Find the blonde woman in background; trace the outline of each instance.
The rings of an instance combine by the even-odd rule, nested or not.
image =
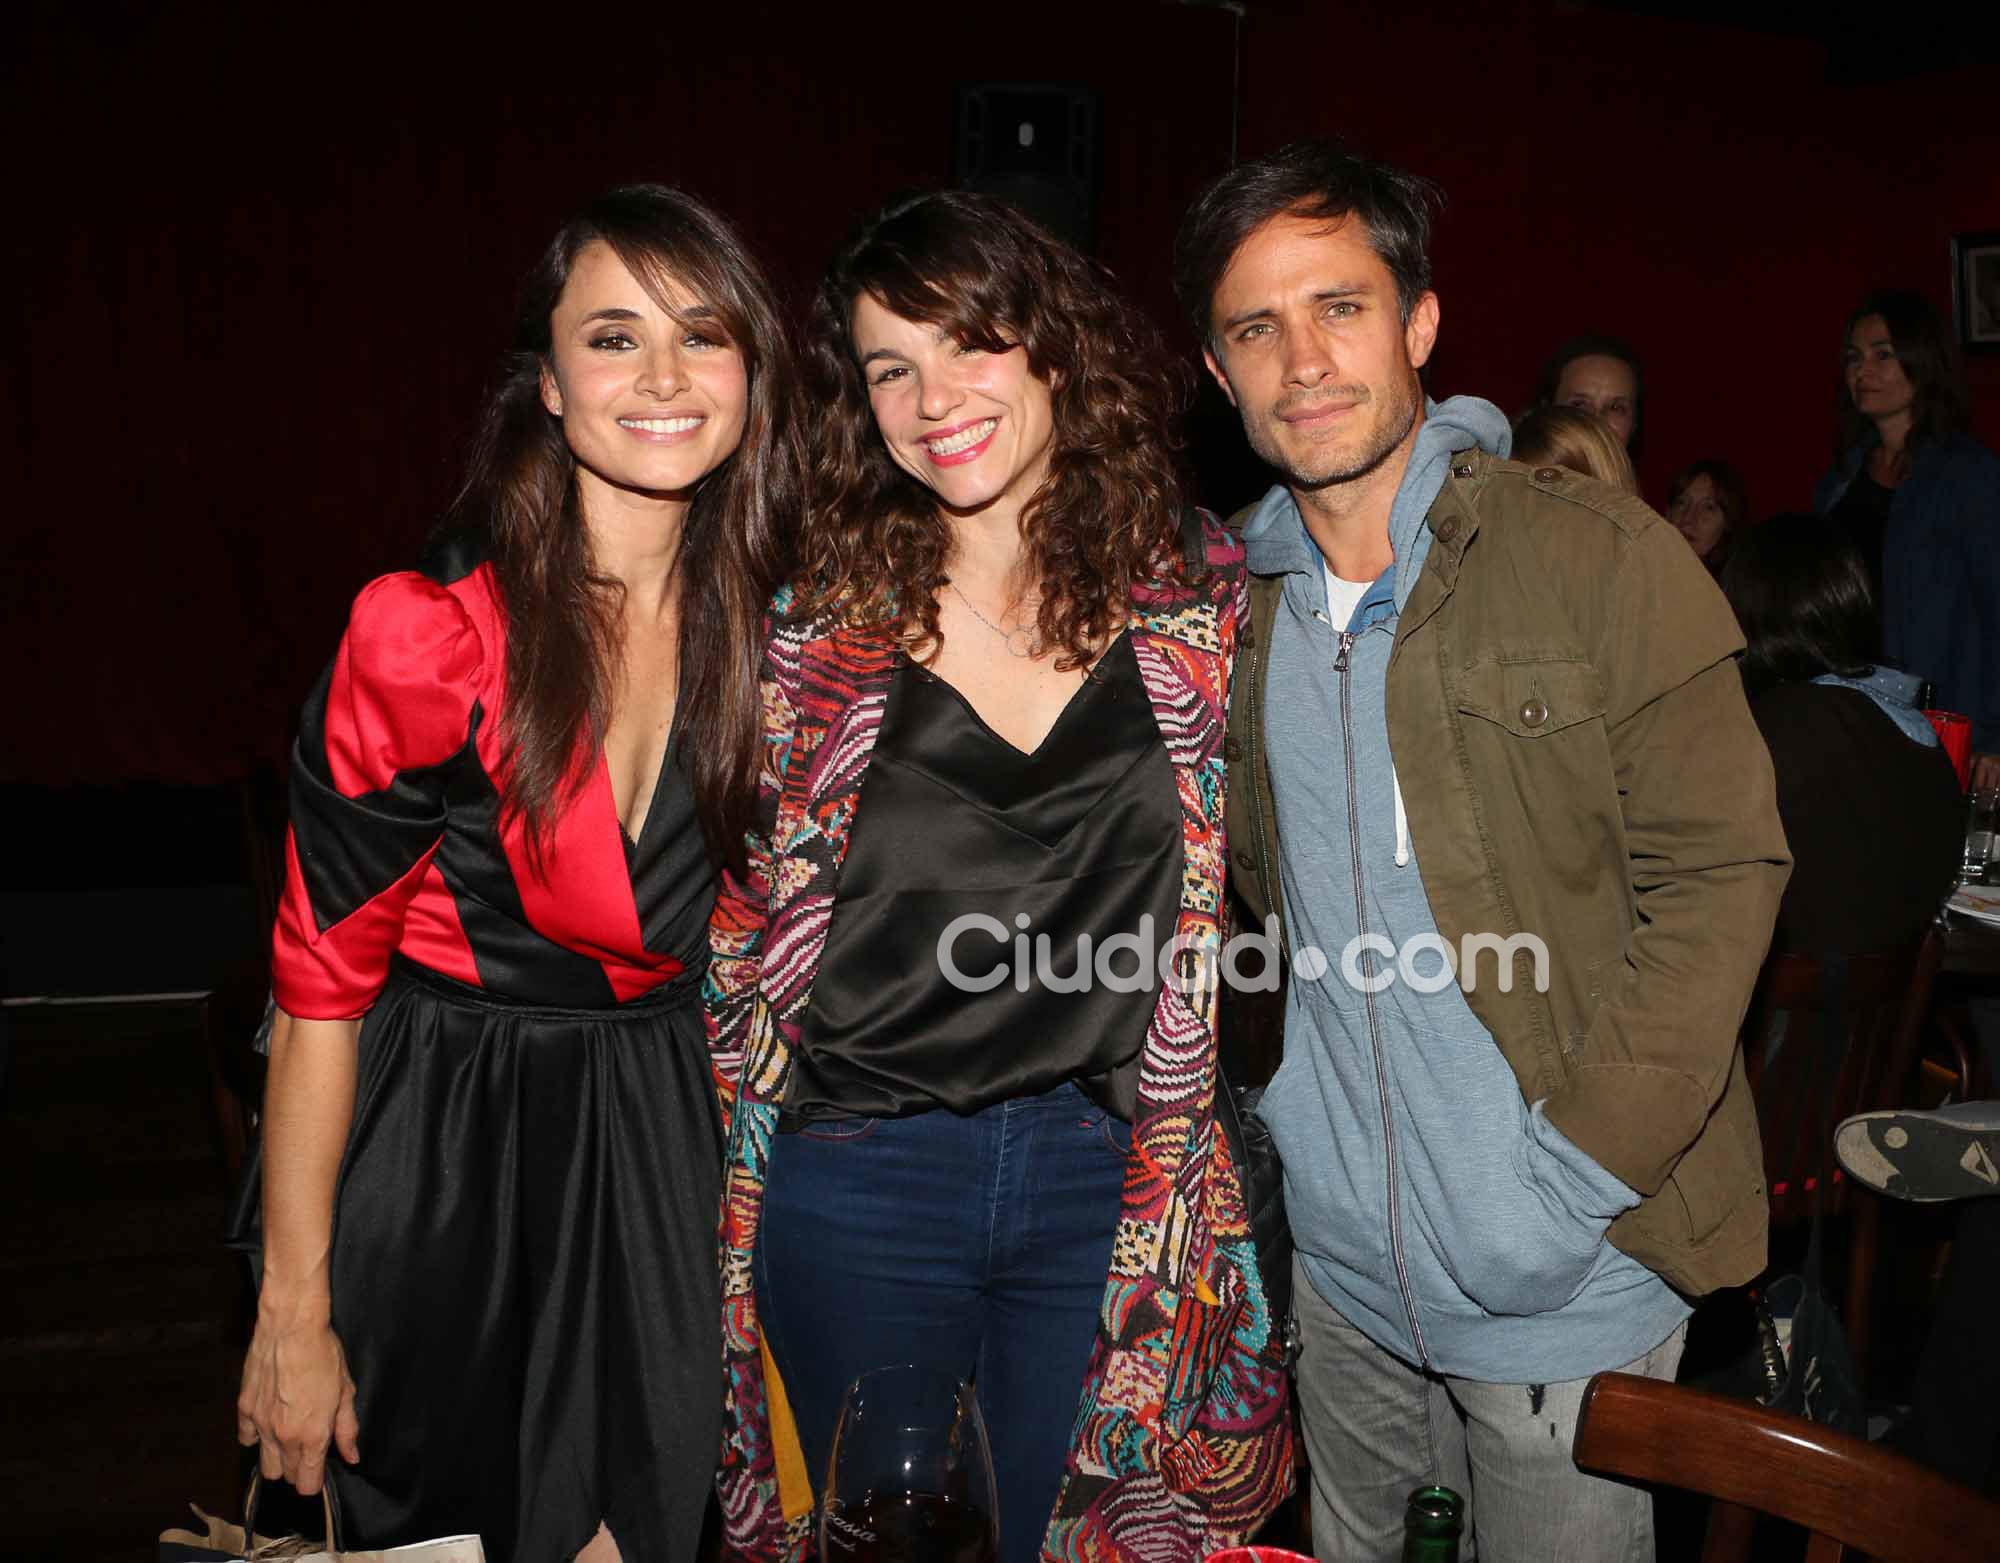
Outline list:
[[[1583,474],[1634,496],[1639,493],[1635,470],[1624,445],[1603,418],[1569,407],[1552,406],[1539,408],[1524,415],[1514,429],[1512,459],[1533,466],[1558,466]]]

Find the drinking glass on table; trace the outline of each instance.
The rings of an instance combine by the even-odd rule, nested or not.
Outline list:
[[[2000,788],[1975,788],[1968,793],[1968,817],[1960,879],[1961,883],[1985,883],[1987,874],[1987,867],[1993,851],[1996,823],[2000,821]]]
[[[990,1448],[973,1389],[954,1377],[909,1365],[864,1372],[847,1390],[836,1425],[820,1521],[821,1563],[997,1563],[998,1517]]]
[[[1936,732],[1943,748],[1951,762],[1962,787],[1970,787],[1972,766],[1971,743],[1971,719],[1964,714],[1925,708],[1922,713]]]

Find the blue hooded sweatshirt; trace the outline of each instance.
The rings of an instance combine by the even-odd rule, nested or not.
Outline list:
[[[1389,518],[1394,562],[1363,596],[1346,626],[1329,622],[1323,562],[1286,487],[1271,489],[1243,531],[1250,571],[1284,578],[1269,654],[1265,736],[1278,822],[1279,876],[1291,956],[1283,1061],[1258,1108],[1282,1154],[1288,1215],[1305,1275],[1327,1303],[1384,1350],[1442,1373],[1492,1383],[1557,1383],[1625,1365],[1660,1345],[1690,1309],[1656,1274],[1603,1241],[1608,1223],[1639,1196],[1566,1139],[1522,1094],[1510,1067],[1450,976],[1403,813],[1385,721],[1385,676],[1400,614],[1419,576],[1432,538],[1425,520],[1455,453],[1475,445],[1504,457],[1511,439],[1504,415],[1484,400],[1462,397],[1430,405]],[[1352,945],[1359,935],[1388,941],[1401,957],[1384,960]]]

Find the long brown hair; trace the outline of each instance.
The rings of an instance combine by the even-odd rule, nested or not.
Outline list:
[[[763,610],[789,562],[788,542],[801,507],[803,446],[795,409],[796,373],[790,340],[767,277],[732,228],[700,200],[665,186],[617,188],[595,199],[560,230],[524,283],[512,349],[486,411],[470,469],[449,521],[486,532],[508,630],[500,787],[504,809],[524,820],[532,853],[546,847],[556,810],[580,789],[608,728],[619,636],[620,582],[595,570],[577,489],[576,465],[561,424],[542,404],[539,381],[552,349],[551,317],[579,255],[592,243],[605,242],[665,309],[670,278],[702,300],[747,364],[750,405],[738,449],[704,480],[685,518],[675,568],[680,578],[676,728],[707,844],[717,860],[740,867],[754,795],[760,715],[756,670]]]
[[[895,464],[880,436],[851,340],[851,311],[864,292],[899,317],[939,327],[965,346],[995,353],[1024,348],[1031,372],[1050,387],[1053,423],[1048,476],[1023,509],[1021,527],[1030,580],[1040,587],[1037,632],[1065,668],[1086,663],[1113,633],[1136,582],[1179,574],[1178,536],[1184,497],[1174,458],[1172,423],[1188,385],[1148,320],[1115,293],[1104,271],[1003,203],[978,195],[945,191],[895,203],[862,225],[830,263],[811,311],[804,350],[811,410],[810,503],[800,551],[804,606],[835,604],[856,619],[887,622],[912,656],[934,655],[939,639],[936,594],[946,582],[954,534],[933,493]]]
[[[1838,425],[1834,453],[1836,466],[1845,461],[1856,447],[1872,445],[1877,437],[1874,424],[1855,406],[1846,380],[1845,363],[1854,329],[1872,315],[1882,319],[1900,365],[1913,390],[1911,426],[1901,460],[1904,472],[1926,446],[1965,430],[1970,421],[1970,400],[1963,369],[1953,340],[1936,309],[1922,295],[1907,290],[1883,289],[1868,293],[1848,316],[1841,335],[1842,371],[1837,394]]]

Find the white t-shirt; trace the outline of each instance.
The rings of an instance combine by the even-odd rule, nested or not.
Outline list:
[[[1331,566],[1323,563],[1323,571],[1327,592],[1329,621],[1337,633],[1347,631],[1355,610],[1374,582],[1351,582],[1336,576]]]

